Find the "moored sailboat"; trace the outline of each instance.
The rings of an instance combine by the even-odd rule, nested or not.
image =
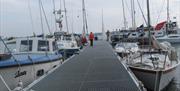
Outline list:
[[[149,90],[156,91],[160,91],[166,87],[172,80],[175,76],[175,72],[180,63],[177,58],[176,52],[175,51],[170,45],[166,43],[162,44],[158,44],[158,43],[155,38],[152,38],[151,33],[150,15],[149,4],[149,0],[147,0],[148,21],[149,37],[149,47],[147,50],[143,50],[139,52],[139,55],[136,55],[130,54],[128,58],[123,61],[129,66],[129,67],[137,77],[140,81],[142,81],[146,89],[147,88]]]

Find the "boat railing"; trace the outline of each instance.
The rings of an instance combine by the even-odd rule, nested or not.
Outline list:
[[[147,49],[151,46],[147,45],[139,45],[139,48],[143,49]]]
[[[169,51],[159,50],[155,50],[151,51],[140,51],[141,54],[162,54],[166,55],[168,52]]]

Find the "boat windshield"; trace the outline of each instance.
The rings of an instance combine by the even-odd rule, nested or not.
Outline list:
[[[63,35],[63,40],[72,40],[71,36],[69,35],[65,35],[64,37]]]
[[[54,51],[58,49],[57,45],[55,41],[54,40],[52,46],[53,44],[53,51]]]

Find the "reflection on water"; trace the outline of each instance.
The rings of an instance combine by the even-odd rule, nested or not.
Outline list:
[[[178,69],[176,71],[176,77],[175,78],[170,84],[164,91],[180,91],[180,67],[178,67]],[[176,49],[178,54],[179,60],[180,58],[180,43],[179,45],[175,44],[177,45],[171,45],[174,46]]]

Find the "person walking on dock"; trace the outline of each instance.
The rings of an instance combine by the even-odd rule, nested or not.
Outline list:
[[[93,46],[94,35],[91,31],[89,37],[90,42],[90,46]]]
[[[109,40],[110,34],[109,29],[106,33],[107,39],[108,42]]]

